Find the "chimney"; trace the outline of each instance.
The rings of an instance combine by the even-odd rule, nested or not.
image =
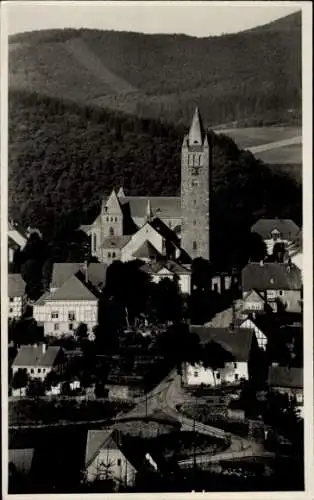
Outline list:
[[[44,342],[42,345],[42,353],[45,354],[46,352],[46,345]]]

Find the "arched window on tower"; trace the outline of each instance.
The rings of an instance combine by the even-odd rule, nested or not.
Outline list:
[[[114,230],[111,226],[109,229],[109,234],[110,236],[114,236]]]
[[[197,250],[197,245],[196,241],[193,241],[193,249],[194,251]]]

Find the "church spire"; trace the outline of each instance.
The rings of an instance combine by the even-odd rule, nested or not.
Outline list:
[[[189,145],[202,145],[203,141],[204,131],[201,118],[198,107],[196,107],[189,132]]]

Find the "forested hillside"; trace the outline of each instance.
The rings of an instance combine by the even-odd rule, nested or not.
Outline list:
[[[127,194],[179,195],[181,144],[185,128],[150,120],[143,120],[115,112],[85,107],[25,92],[11,91],[9,97],[9,213],[12,218],[24,225],[35,226],[42,230],[46,238],[58,241],[71,237],[72,232],[82,224],[91,222],[99,210],[102,197],[116,187],[123,184]],[[293,218],[297,223],[301,222],[301,190],[291,179],[274,172],[256,159],[248,151],[240,151],[233,141],[225,136],[211,133],[214,147],[214,161],[212,175],[212,229],[216,258],[223,262],[228,257],[232,258],[243,251],[250,226],[255,219],[263,215]]]
[[[198,38],[182,35],[149,35],[133,33],[80,29],[51,30],[16,35],[10,38],[10,88],[31,91],[59,99],[68,99],[74,102],[122,111],[140,117],[162,118],[176,124],[188,124],[196,103],[200,108],[207,124],[211,126],[236,121],[242,126],[250,125],[299,123],[301,110],[301,12],[264,26],[241,33],[216,37]]]

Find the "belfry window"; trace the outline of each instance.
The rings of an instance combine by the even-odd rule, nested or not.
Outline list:
[[[197,245],[196,241],[193,241],[193,250],[197,250]]]
[[[93,233],[93,250],[96,251],[97,249],[97,237],[95,233]]]
[[[114,236],[114,230],[111,226],[109,230],[109,235],[112,236]]]

